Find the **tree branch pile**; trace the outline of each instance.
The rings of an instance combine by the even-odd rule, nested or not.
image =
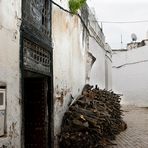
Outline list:
[[[122,119],[122,112],[120,102],[121,99],[120,96],[111,91],[102,90],[98,88],[94,88],[91,86],[87,84],[84,88],[82,93],[71,106],[70,106],[68,111],[64,115],[61,129],[61,133],[59,137],[59,142],[60,148],[103,148],[107,146],[108,145],[113,144],[110,140],[114,140],[116,135],[120,133],[122,131],[126,129],[126,124]]]

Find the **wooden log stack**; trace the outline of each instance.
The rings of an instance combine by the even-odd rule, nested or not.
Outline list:
[[[116,135],[120,133],[122,131],[126,129],[126,124],[122,119],[122,112],[120,102],[121,99],[120,96],[111,91],[103,90],[100,89],[96,87],[94,88],[91,86],[87,84],[84,88],[81,96],[78,97],[74,103],[70,106],[68,111],[64,115],[62,124],[61,128],[61,132],[59,136],[59,142],[60,148],[103,148],[107,146],[108,145],[113,144],[110,140],[114,140]]]

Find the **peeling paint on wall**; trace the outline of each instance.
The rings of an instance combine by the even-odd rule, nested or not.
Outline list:
[[[58,84],[55,89],[55,97],[56,101],[60,103],[60,106],[62,106],[64,102],[64,97],[71,92],[71,91],[70,87],[69,90],[67,87],[63,88],[59,88]]]
[[[13,121],[11,125],[9,128],[9,136],[11,139],[16,138],[20,135],[18,134],[16,128],[17,122],[14,123]]]
[[[12,41],[16,41],[17,39],[18,33],[16,29],[13,33]]]
[[[89,26],[89,13],[86,7],[83,12],[82,17],[84,21],[86,26],[84,27],[84,25],[81,21],[78,16],[72,15],[61,10],[57,7],[53,5],[53,22],[52,26],[54,47],[53,54],[53,61],[54,89],[55,102],[54,107],[54,120],[55,142],[57,142],[58,134],[60,132],[60,128],[63,116],[69,105],[72,101],[74,99],[81,93],[83,88],[86,83],[92,82],[102,87],[100,88],[105,88],[105,57],[106,51],[102,48],[102,44],[105,45],[105,42],[103,34],[100,30],[100,28],[95,30],[95,28],[92,30],[95,31],[91,34],[95,36],[94,38],[90,37],[90,36],[86,27]],[[99,38],[97,38],[98,31],[100,31]],[[90,56],[88,58],[88,51]],[[59,5],[64,5],[65,3]],[[92,76],[92,74],[95,75],[96,76]],[[88,76],[90,78],[87,80]],[[89,67],[88,65],[89,62]]]
[[[21,108],[19,104],[20,92],[20,69],[19,60],[20,40],[20,27],[18,26],[18,22],[21,23],[21,21],[18,21],[18,18],[21,18],[21,1],[19,0],[1,0],[0,3],[0,45],[1,43],[0,50],[0,70],[1,68],[0,77],[0,86],[4,85],[6,88],[6,114],[5,131],[6,135],[4,137],[0,137],[0,146],[4,145],[9,148],[20,148],[21,146]]]

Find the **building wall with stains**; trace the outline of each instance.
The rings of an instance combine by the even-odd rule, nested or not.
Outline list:
[[[103,88],[104,90],[105,86],[105,57],[106,51],[99,45],[98,44],[93,38],[90,38],[89,43],[89,47],[90,51],[94,56],[96,59],[96,60],[92,66],[91,72],[90,75],[90,84],[95,85],[97,84],[99,88]]]
[[[0,148],[4,146],[12,148],[20,148],[21,134],[21,123],[20,119],[21,116],[20,111],[21,105],[20,90],[20,86],[19,82],[20,78],[19,59],[20,43],[20,34],[19,29],[20,31],[21,5],[21,1],[19,0],[0,0],[0,88],[5,88],[6,92],[6,103],[5,126],[5,135],[0,137]]]
[[[54,125],[55,135],[59,134],[60,128],[60,127],[63,115],[67,109],[68,105],[72,100],[72,98],[76,98],[81,92],[82,89],[85,84],[85,65],[86,57],[85,44],[82,44],[82,26],[80,20],[77,16],[74,16],[63,11],[57,7],[53,5],[52,31],[53,37],[53,65],[54,87],[54,104],[55,102],[54,109]]]
[[[96,20],[97,20],[94,14],[89,10],[89,21],[88,25],[90,32],[91,35],[89,37],[89,52],[94,56],[95,60],[95,61],[92,66],[90,72],[89,79],[89,83],[93,85],[98,85],[99,88],[104,89],[104,88],[108,90],[112,89],[112,75],[111,77],[112,69],[111,71],[112,63],[112,55],[110,46],[106,43],[105,42],[105,37],[102,30],[98,24]]]
[[[94,40],[94,38],[90,37],[89,42],[89,51],[92,53],[96,60],[95,61],[91,68],[90,72],[89,83],[92,85],[98,85],[99,88],[104,89],[111,90],[112,88],[112,54],[111,49],[108,48],[108,45],[104,44],[104,47],[101,47],[99,43]]]
[[[103,34],[99,26],[94,26],[94,23],[90,26],[89,22],[90,12],[86,9],[81,12],[81,16],[83,20],[83,22],[77,15],[73,15],[63,10],[57,6],[53,4],[52,7],[52,28],[53,50],[53,65],[54,87],[54,125],[55,139],[57,139],[60,129],[63,116],[69,105],[73,99],[80,95],[83,88],[86,83],[97,84],[102,88],[105,88],[105,56],[106,52],[105,47],[105,39]],[[68,6],[67,1],[63,0],[54,1],[64,8],[68,10]],[[91,31],[90,27],[94,28]]]
[[[148,72],[147,68],[148,64],[148,57],[147,59],[148,51],[148,46],[146,45],[141,47],[129,50],[123,50],[113,51],[113,88],[117,93],[122,94],[123,94],[122,101],[123,104],[140,106],[141,107],[147,107],[148,105],[148,96],[147,92],[148,84],[148,76],[147,78]]]
[[[105,89],[108,90],[112,90],[112,52],[111,48],[107,42],[105,45],[106,54],[105,55]]]

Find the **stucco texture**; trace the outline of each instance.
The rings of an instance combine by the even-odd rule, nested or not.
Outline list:
[[[1,137],[0,136],[1,145],[8,145],[6,146],[16,148],[20,148],[21,140],[21,120],[21,116],[20,107],[21,109],[20,101],[21,103],[20,94],[20,88],[19,81],[20,77],[19,62],[19,58],[20,42],[19,44],[20,36],[19,30],[20,28],[21,4],[19,0],[1,0],[0,3],[0,46],[0,82],[1,86],[5,86],[6,88],[6,108],[5,125],[5,129],[6,135],[5,133],[5,138]]]
[[[148,51],[148,46],[144,46],[139,48],[138,48],[127,51],[117,51],[117,52],[113,54],[113,86],[114,90],[118,93],[123,94],[122,101],[123,104],[127,104],[139,106],[148,106],[148,89],[147,91],[148,85],[148,76],[147,78],[148,72],[147,68],[148,64],[148,57],[147,59]]]

